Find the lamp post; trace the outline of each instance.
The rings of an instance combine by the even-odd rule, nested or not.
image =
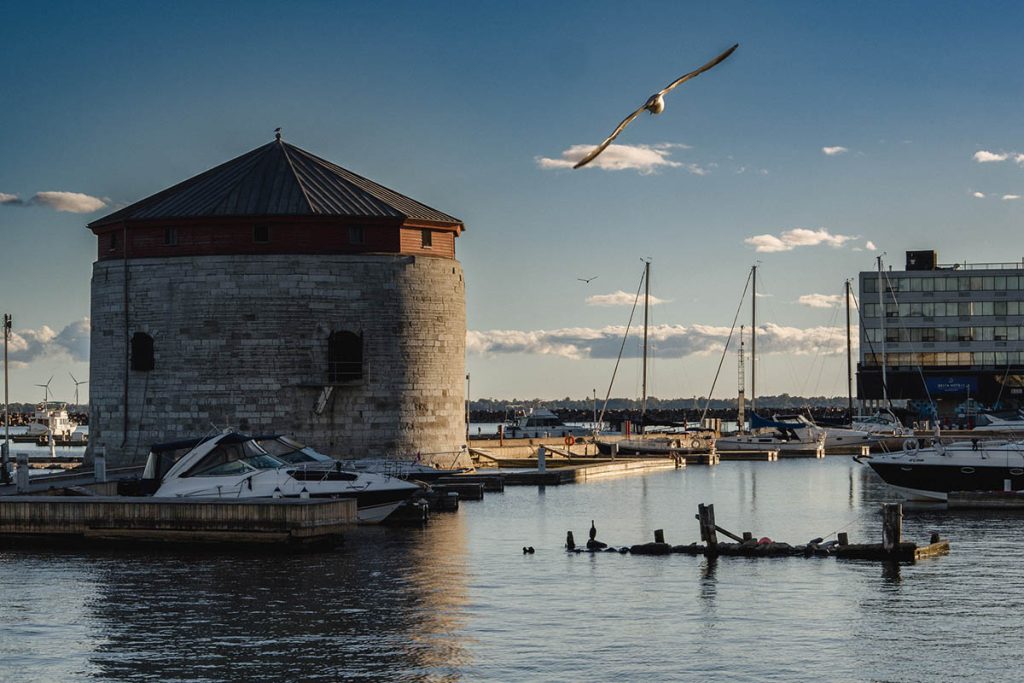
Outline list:
[[[9,432],[10,423],[9,416],[8,362],[8,346],[11,329],[11,314],[5,314],[3,318],[4,352],[4,442],[0,448],[0,484],[10,484],[10,476],[8,470],[10,437]]]

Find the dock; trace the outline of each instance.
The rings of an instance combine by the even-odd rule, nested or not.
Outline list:
[[[219,544],[290,547],[331,547],[341,542],[341,533],[357,522],[357,507],[354,499],[191,499],[113,496],[18,495],[0,497],[0,546],[23,543],[69,545],[161,543],[200,545]]]

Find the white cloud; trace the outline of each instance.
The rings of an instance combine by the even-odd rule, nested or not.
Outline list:
[[[611,144],[597,157],[583,168],[596,168],[613,171],[628,170],[636,170],[643,174],[651,174],[664,167],[674,168],[681,167],[696,175],[705,175],[708,171],[699,165],[679,162],[669,159],[672,150],[677,148],[688,149],[686,145],[671,143],[661,143],[656,145],[623,145]],[[593,149],[595,145],[574,145],[561,153],[561,158],[557,159],[538,157],[534,160],[541,169],[569,169]]]
[[[66,355],[77,361],[87,361],[89,356],[90,318],[84,318],[66,325],[59,334],[48,326],[44,325],[38,329],[12,330],[9,353],[11,364],[21,367],[41,358]]]
[[[972,193],[972,197],[979,199],[984,199],[986,195],[983,193],[979,191],[975,191]]]
[[[531,331],[497,330],[467,332],[467,352],[476,355],[521,354],[530,355],[552,355],[574,360],[593,359],[613,359],[618,356],[625,330],[625,326],[611,326],[603,328],[572,328]],[[676,325],[657,325],[648,329],[649,345],[660,359],[680,358],[692,355],[720,355],[730,331],[727,327],[694,324],[690,326]],[[793,355],[846,354],[845,336],[831,327],[795,328],[766,324],[758,327],[758,353],[781,353]],[[642,354],[641,344],[642,328],[634,326],[623,352],[625,357],[636,358]],[[738,345],[738,332],[734,332],[732,345]]]
[[[865,249],[869,251],[876,251],[877,247],[873,241],[868,240],[865,245]]]
[[[814,308],[832,308],[842,302],[842,296],[837,294],[816,294],[801,295],[797,301],[802,305]]]
[[[22,200],[16,195],[5,193],[0,193],[0,204],[16,206],[43,205],[61,212],[82,213],[90,213],[98,210],[106,206],[108,201],[81,193],[61,191],[38,192],[28,200]]]
[[[105,207],[106,203],[101,199],[80,193],[60,191],[37,192],[30,201],[35,204],[42,204],[61,212],[82,213],[90,213]]]
[[[585,303],[595,306],[622,306],[631,305],[638,300],[636,294],[620,290],[610,294],[594,295],[587,298]],[[670,300],[663,299],[653,296],[649,296],[649,304],[653,305],[666,303]]]
[[[1007,153],[996,153],[985,150],[978,150],[973,156],[974,161],[981,163],[1001,162],[1008,159],[1010,155]]]
[[[777,236],[768,234],[757,235],[745,239],[744,242],[749,245],[754,246],[757,252],[769,253],[787,251],[803,246],[815,246],[823,244],[835,248],[839,248],[845,243],[856,238],[855,236],[833,235],[823,228],[816,230],[801,228],[795,228],[781,233]]]
[[[820,148],[825,155],[832,156],[840,155],[849,151],[848,148],[841,146],[833,146],[829,147],[828,146]]]
[[[1021,195],[1013,194],[1005,194],[1002,196],[1002,200],[1007,201],[1013,200],[1017,200],[1021,199]]]

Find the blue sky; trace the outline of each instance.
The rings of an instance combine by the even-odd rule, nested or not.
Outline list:
[[[1020,133],[1024,56],[1018,36],[1024,8],[1016,3],[611,3],[364,3],[314,2],[7,3],[0,33],[4,108],[0,141],[0,310],[14,314],[16,343],[11,371],[12,401],[39,400],[46,379],[59,399],[73,398],[71,374],[87,377],[89,280],[96,244],[85,223],[269,141],[279,125],[288,141],[466,221],[456,252],[466,271],[471,397],[521,398],[605,395],[629,305],[595,305],[636,290],[644,256],[652,260],[654,347],[649,393],[662,397],[707,395],[751,263],[760,262],[759,322],[767,326],[758,361],[758,393],[845,395],[844,313],[838,307],[807,305],[841,293],[844,280],[874,267],[876,255],[901,269],[905,250],[936,249],[942,262],[1019,262],[1024,198],[1024,142]],[[738,41],[740,48],[726,62],[669,94],[661,116],[641,115],[605,153],[631,168],[557,168],[568,149],[596,144],[649,95]],[[612,395],[639,395],[638,343],[631,340]],[[735,356],[727,358],[715,396],[735,394]]]

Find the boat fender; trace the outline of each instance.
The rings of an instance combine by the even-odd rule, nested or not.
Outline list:
[[[915,438],[909,438],[904,440],[903,445],[903,451],[906,453],[911,455],[916,454],[919,448],[919,441]]]

